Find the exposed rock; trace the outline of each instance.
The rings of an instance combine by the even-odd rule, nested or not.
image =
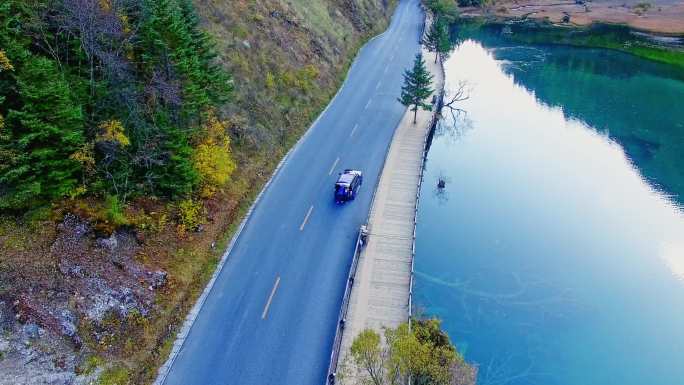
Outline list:
[[[10,346],[9,341],[6,340],[1,337],[0,338],[0,354],[4,355],[8,351]]]
[[[105,249],[111,252],[115,251],[118,245],[118,241],[116,236],[116,232],[108,238],[102,238],[98,239],[96,243],[98,247],[104,248]]]
[[[76,318],[73,313],[66,309],[62,309],[58,318],[62,333],[66,336],[73,338],[76,334],[77,329],[75,323],[76,325]]]
[[[5,328],[8,323],[12,321],[12,317],[10,313],[9,308],[4,301],[0,301],[0,332],[1,332],[6,329]]]
[[[119,303],[112,295],[100,294],[95,294],[90,297],[88,309],[86,312],[86,317],[97,322],[101,322],[104,318],[107,313],[113,309],[118,308]]]
[[[40,337],[40,329],[38,325],[34,323],[29,323],[24,325],[23,330],[23,331],[27,338],[32,339],[36,339]]]
[[[107,314],[113,312],[123,317],[128,316],[134,309],[144,315],[149,314],[148,306],[140,302],[132,289],[125,287],[118,290],[110,288],[102,278],[92,279],[90,285],[93,293],[89,297],[84,299],[87,305],[84,304],[86,317],[93,321],[100,322],[104,319]]]
[[[72,385],[76,376],[74,373],[58,372],[60,373],[51,373],[38,376],[33,379],[36,384],[47,385]]]
[[[62,260],[59,264],[59,268],[60,272],[66,276],[69,276],[75,278],[84,278],[85,276],[83,268],[81,266],[73,264],[67,260]]]
[[[137,310],[143,313],[143,307],[139,305],[137,300],[134,295],[132,290],[129,288],[122,288],[119,294],[120,307],[119,305],[120,314],[124,315],[128,315],[132,310]]]
[[[12,325],[9,333],[0,334],[0,351],[3,357],[0,361],[0,385],[84,385],[89,382],[79,381],[75,373],[75,367],[76,357],[70,347],[66,346],[45,333],[41,333],[40,328],[35,324],[20,325],[16,323]],[[26,339],[26,330],[33,337],[30,341]]]
[[[156,271],[152,272],[147,272],[150,277],[151,285],[150,285],[153,289],[157,289],[164,286],[167,282],[167,278],[168,274],[164,271]]]

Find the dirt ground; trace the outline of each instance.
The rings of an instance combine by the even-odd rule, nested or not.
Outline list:
[[[625,24],[637,29],[656,33],[678,35],[684,34],[684,1],[678,0],[602,0],[586,1],[582,0],[572,1],[544,0],[498,0],[492,5],[484,9],[474,8],[464,8],[462,14],[471,16],[490,15],[502,17],[507,17],[545,19],[558,23],[566,22],[572,25],[582,26],[597,22],[620,24]]]

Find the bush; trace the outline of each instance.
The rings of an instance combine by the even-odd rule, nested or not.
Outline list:
[[[89,375],[93,373],[97,367],[98,367],[104,364],[104,360],[98,356],[96,355],[92,355],[87,358],[83,364],[82,373],[86,375]]]
[[[100,124],[99,127],[102,132],[98,137],[98,141],[104,141],[111,142],[115,143],[120,146],[125,147],[130,145],[130,140],[125,134],[125,130],[122,124],[119,120],[109,120]]]
[[[5,71],[12,71],[14,68],[11,62],[7,56],[5,51],[0,49],[0,72]]]
[[[227,122],[218,120],[212,111],[208,116],[207,122],[204,126],[202,134],[203,139],[196,147],[193,157],[193,163],[195,169],[199,175],[200,183],[200,195],[203,197],[211,197],[218,190],[226,185],[236,167],[236,165],[233,159],[230,144],[230,140],[227,134]]]
[[[458,16],[458,10],[456,6],[456,2],[453,0],[425,0],[425,4],[432,13],[438,18],[444,18],[448,22],[453,22]],[[460,6],[460,0],[459,1]]]
[[[116,227],[126,225],[129,223],[124,213],[124,206],[119,200],[118,196],[112,195],[107,197],[105,203],[105,211],[106,217],[109,222]]]
[[[182,200],[178,205],[179,215],[180,231],[191,230],[197,229],[200,224],[204,221],[204,208],[202,202],[196,202],[191,199]]]
[[[411,330],[406,322],[395,328],[385,328],[383,336],[371,329],[365,329],[355,338],[350,349],[351,357],[343,364],[342,377],[355,377],[379,385],[405,383],[408,378],[412,378],[412,384],[450,384],[475,385],[477,369],[465,363],[462,357],[451,343],[445,332],[441,330],[440,322],[434,319],[414,321]],[[350,361],[352,367],[347,366]]]

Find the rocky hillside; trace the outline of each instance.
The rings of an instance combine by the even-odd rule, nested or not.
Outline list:
[[[159,364],[164,361],[179,325],[206,282],[241,216],[283,155],[322,110],[341,83],[354,55],[363,42],[385,28],[395,0],[194,0],[199,28],[213,36],[219,64],[233,80],[232,93],[207,120],[208,132],[228,136],[235,164],[228,182],[206,194],[199,190],[178,197],[143,193],[122,199],[105,192],[71,194],[0,215],[0,384],[151,384]],[[112,123],[97,127],[109,136],[105,148],[128,146],[129,127]],[[161,4],[170,1],[116,0],[96,2],[96,12],[110,12],[112,5]],[[19,63],[0,46],[0,76],[20,72]],[[58,83],[76,93],[85,91],[73,85],[74,73],[58,74],[64,67],[46,66],[59,76]],[[163,84],[153,71],[157,97],[174,101],[172,84]],[[51,49],[51,41],[36,35],[26,48],[35,53]],[[50,12],[33,12],[36,19],[56,17]],[[42,1],[16,2],[23,7],[38,6]],[[0,152],[0,166],[7,166],[6,153]],[[43,25],[40,20],[30,19],[31,29]],[[205,144],[200,142],[192,144],[198,154]],[[78,0],[60,0],[52,3],[77,4]],[[5,123],[0,114],[0,138]],[[93,86],[92,95],[103,90]]]

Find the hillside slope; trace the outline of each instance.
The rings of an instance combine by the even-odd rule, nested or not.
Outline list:
[[[209,277],[237,223],[278,162],[336,92],[355,53],[365,40],[385,29],[395,0],[195,0],[195,8],[200,17],[200,26],[214,37],[219,62],[233,78],[234,89],[231,100],[216,113],[226,122],[215,122],[217,127],[228,131],[236,166],[228,185],[210,197],[175,200],[151,196],[139,196],[123,203],[102,195],[86,195],[63,199],[22,212],[0,217],[0,384],[143,384],[152,382],[158,365],[164,360],[179,325]]]
[[[234,103],[226,107],[232,118],[232,128],[238,144],[250,150],[281,147],[292,142],[334,93],[344,74],[350,58],[365,38],[380,31],[385,25],[389,12],[388,0],[290,0],[234,1],[230,2],[199,0],[197,4],[199,12],[204,16],[206,29],[214,35],[226,66],[233,75],[239,87]]]

